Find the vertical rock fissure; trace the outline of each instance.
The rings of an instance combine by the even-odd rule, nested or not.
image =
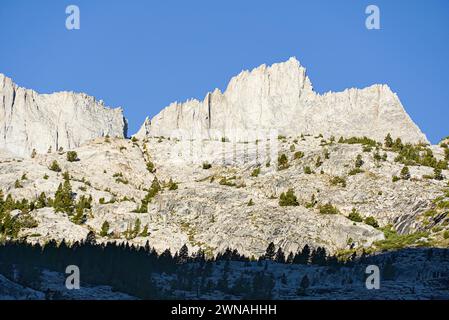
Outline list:
[[[208,97],[208,129],[211,129],[211,102],[212,104],[211,99],[211,95],[209,92]]]

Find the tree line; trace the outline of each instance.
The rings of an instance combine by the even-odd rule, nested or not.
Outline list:
[[[58,243],[53,240],[44,245],[27,243],[20,241],[8,241],[0,244],[0,273],[13,280],[30,287],[39,288],[42,270],[46,269],[63,273],[68,265],[75,265],[79,267],[82,273],[82,281],[94,285],[110,285],[114,290],[145,299],[154,299],[173,298],[173,290],[184,290],[198,292],[211,292],[215,290],[231,293],[245,293],[247,298],[270,298],[272,288],[274,281],[269,273],[265,272],[255,274],[252,278],[238,279],[235,285],[230,288],[228,278],[229,267],[225,265],[223,274],[215,281],[210,277],[215,265],[222,263],[228,264],[232,261],[246,262],[249,267],[251,262],[260,266],[265,262],[270,261],[286,264],[306,264],[334,266],[340,266],[348,262],[340,262],[333,256],[328,256],[324,248],[312,249],[307,245],[296,253],[285,255],[281,248],[276,250],[275,245],[271,242],[264,254],[256,261],[241,254],[236,250],[228,249],[212,258],[207,258],[203,250],[190,254],[186,244],[174,254],[168,249],[159,254],[147,241],[145,246],[139,247],[125,243],[116,243],[98,244],[92,231],[85,240],[69,245],[64,241]],[[163,273],[174,276],[176,280],[171,285],[170,289],[158,288],[154,275]]]

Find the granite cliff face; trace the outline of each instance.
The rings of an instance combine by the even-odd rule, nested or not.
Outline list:
[[[175,129],[192,138],[220,139],[224,137],[234,141],[250,141],[247,131],[267,132],[275,128],[281,135],[319,134],[349,137],[356,136],[366,136],[382,142],[388,132],[406,142],[428,142],[427,138],[413,122],[404,109],[397,95],[386,85],[376,85],[363,89],[348,89],[342,92],[321,95],[314,92],[311,82],[306,74],[306,70],[294,57],[285,62],[276,64],[269,67],[263,65],[251,71],[245,71],[232,79],[224,93],[216,89],[213,93],[208,93],[203,101],[191,100],[184,103],[174,103],[163,110],[151,120],[147,119],[136,136],[141,138],[145,136],[172,136]]]
[[[46,153],[50,148],[54,151],[62,147],[65,150],[74,148],[89,140],[106,135],[121,137],[125,137],[127,124],[121,109],[110,109],[86,94],[80,94],[69,92],[62,92],[51,94],[39,94],[34,91],[19,87],[10,79],[0,73],[0,148],[4,149],[17,156],[29,157],[34,149],[39,153]]]
[[[365,139],[340,140],[339,137],[366,136],[382,142],[387,133],[406,142],[428,141],[404,110],[398,98],[388,87],[377,85],[361,90],[355,89],[321,95],[315,93],[303,67],[294,58],[286,62],[245,72],[232,79],[225,93],[213,91],[202,102],[194,100],[169,106],[153,119],[147,119],[134,140],[124,139],[127,124],[120,109],[108,109],[91,97],[67,92],[44,95],[18,87],[9,79],[0,75],[0,189],[5,197],[11,196],[7,213],[19,223],[33,217],[34,223],[23,223],[16,235],[7,236],[43,243],[53,239],[70,243],[84,239],[91,230],[95,231],[99,242],[124,241],[143,246],[148,240],[160,253],[169,248],[173,253],[186,243],[192,253],[202,248],[210,257],[231,247],[248,256],[261,256],[270,242],[288,252],[295,252],[306,244],[314,248],[320,246],[333,253],[349,250],[381,250],[393,247],[383,231],[392,228],[401,236],[406,235],[409,246],[449,246],[449,227],[448,146],[403,146],[399,148]],[[61,183],[69,181],[73,202],[65,203],[63,212],[54,202]],[[263,131],[277,129],[279,134],[267,140],[240,142],[248,138],[246,131]],[[186,132],[194,140],[168,139],[177,129]],[[77,161],[69,160],[67,148],[77,152]],[[38,154],[25,160],[34,148]],[[63,151],[46,153],[50,146],[53,151],[62,147]],[[145,227],[147,232],[130,232]],[[108,230],[102,230],[105,222],[110,226]]]

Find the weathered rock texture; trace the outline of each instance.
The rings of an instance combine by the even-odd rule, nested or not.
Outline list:
[[[314,92],[312,85],[306,74],[306,70],[294,57],[286,62],[273,65],[269,67],[263,65],[250,72],[245,71],[232,79],[224,93],[217,89],[212,93],[208,93],[203,101],[191,100],[184,103],[174,103],[163,110],[151,120],[147,119],[136,136],[141,138],[145,136],[173,136],[174,131],[180,129],[189,136],[205,138],[219,139],[225,137],[230,140],[243,141],[251,141],[245,130],[266,132],[275,128],[281,135],[297,135],[303,133],[342,136],[366,136],[381,141],[388,132],[406,142],[428,142],[426,137],[414,123],[405,111],[397,95],[387,85],[376,85],[363,89],[348,89],[342,92],[321,95]]]
[[[63,92],[51,94],[39,94],[34,91],[19,87],[10,79],[0,73],[0,147],[18,156],[29,157],[34,149],[39,153],[44,153],[51,147],[54,152],[60,148],[69,149],[77,147],[82,143],[97,137],[108,135],[120,137],[125,137],[127,124],[121,109],[110,109],[86,94],[79,94],[71,92]]]
[[[435,199],[449,201],[448,170],[443,170],[444,180],[427,179],[422,176],[433,174],[433,168],[422,166],[410,166],[411,179],[392,182],[392,175],[399,176],[403,165],[394,161],[398,154],[387,150],[378,152],[387,154],[385,160],[375,160],[376,149],[365,153],[361,144],[328,143],[324,145],[321,138],[306,135],[303,139],[287,138],[279,142],[279,154],[287,155],[288,167],[279,171],[274,158],[268,166],[264,162],[261,166],[238,159],[234,165],[223,163],[221,154],[208,158],[212,168],[205,170],[201,163],[180,161],[172,154],[184,149],[176,147],[189,142],[155,138],[150,138],[147,142],[110,138],[97,138],[75,149],[80,161],[69,162],[64,152],[39,155],[32,159],[16,159],[0,154],[0,188],[5,196],[10,195],[17,200],[35,201],[43,191],[47,197],[54,198],[58,185],[64,181],[63,171],[69,173],[74,198],[78,201],[83,196],[93,198],[91,209],[85,211],[87,221],[80,225],[73,224],[72,217],[48,207],[33,210],[29,213],[38,223],[38,227],[21,230],[20,236],[31,242],[46,242],[53,239],[71,242],[83,240],[91,229],[97,233],[97,241],[127,241],[125,231],[139,219],[142,227],[147,226],[149,234],[128,240],[135,245],[145,245],[146,240],[161,253],[168,248],[174,253],[186,243],[191,253],[201,248],[211,255],[231,247],[248,256],[261,256],[271,241],[286,252],[295,252],[306,244],[312,247],[322,246],[332,253],[352,247],[368,247],[385,238],[383,232],[362,222],[355,222],[347,218],[354,207],[363,218],[374,217],[382,228],[392,224],[400,234],[434,230],[426,239],[435,245],[449,246],[449,239],[444,239],[444,233],[449,227],[445,209],[435,209]],[[156,177],[163,189],[149,202],[146,212],[135,212]],[[284,207],[279,205],[280,195],[291,188],[297,197],[298,206]],[[331,203],[340,211],[336,214],[322,214],[318,206]],[[363,161],[360,174],[349,174],[359,153]],[[224,143],[220,141],[201,141],[202,144],[221,150]],[[105,220],[110,224],[109,237],[100,237],[100,231]],[[61,172],[50,171],[49,166],[55,160],[60,164]],[[248,157],[253,156],[251,147],[256,143],[235,143],[249,148]],[[344,185],[331,182],[336,177],[344,178]],[[151,173],[146,168],[150,160],[155,166]],[[175,190],[169,188],[170,179],[178,184]],[[312,167],[313,173],[307,174],[303,171],[306,166]],[[294,156],[299,150],[305,155],[300,158]],[[16,209],[12,216],[22,215]],[[437,210],[429,217],[429,209]],[[309,205],[314,197],[316,204]],[[253,174],[258,167],[259,173]]]

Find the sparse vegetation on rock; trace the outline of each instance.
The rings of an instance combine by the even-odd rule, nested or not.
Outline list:
[[[76,151],[68,151],[66,155],[67,159],[67,161],[72,162],[79,161],[78,156]]]
[[[285,154],[281,154],[278,158],[278,169],[280,170],[287,169],[289,167],[288,160],[287,156]]]
[[[280,196],[279,205],[282,206],[299,206],[299,204],[296,196],[294,193],[293,189],[290,189],[286,192],[281,194]]]
[[[334,206],[330,203],[326,203],[328,204],[320,205],[319,206],[319,212],[322,214],[340,214],[340,211]]]
[[[52,171],[57,172],[61,172],[61,169],[57,161],[55,159],[51,164],[49,168]]]
[[[351,221],[358,222],[362,222],[363,220],[363,219],[359,212],[358,212],[354,207],[348,217]]]

